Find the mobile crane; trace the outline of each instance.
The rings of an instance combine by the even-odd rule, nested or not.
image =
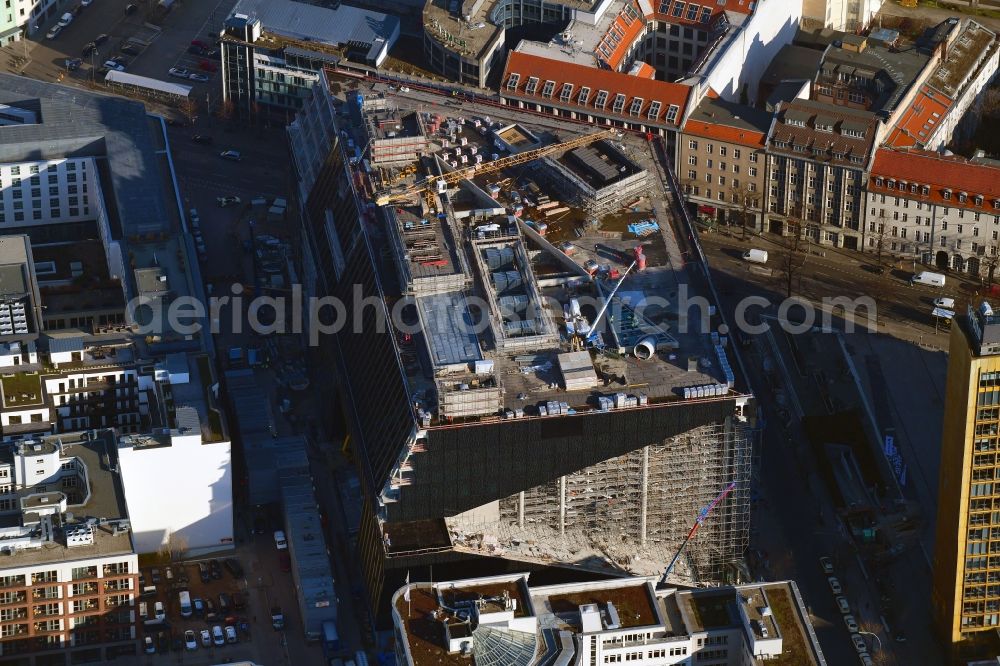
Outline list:
[[[576,137],[566,141],[522,152],[488,162],[468,166],[436,176],[426,177],[408,186],[388,188],[375,192],[373,198],[377,206],[384,206],[407,200],[416,195],[427,192],[443,193],[449,187],[463,180],[470,179],[477,175],[497,172],[506,168],[526,163],[556,152],[581,147],[598,140],[620,135],[619,131],[613,128],[607,128],[595,133]]]

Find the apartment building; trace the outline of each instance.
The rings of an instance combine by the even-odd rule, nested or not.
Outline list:
[[[976,276],[983,276],[996,267],[1000,245],[1000,168],[994,163],[918,150],[893,150],[884,148],[877,151],[868,178],[865,198],[867,237],[865,250],[877,252],[881,243],[882,253]]]
[[[767,165],[766,140],[772,119],[771,115],[746,106],[726,102],[711,93],[688,115],[680,134],[677,151],[678,158],[675,170],[690,203],[696,206],[700,217],[736,224],[745,224],[751,230],[760,228],[760,217],[765,199]]]
[[[525,666],[555,663],[600,664],[635,663],[654,666],[707,663],[731,666],[752,666],[793,659],[796,666],[823,666],[827,663],[817,641],[798,588],[792,581],[707,589],[656,588],[652,577],[529,587],[527,573],[446,582],[408,584],[393,596],[393,617],[397,663],[415,666],[428,663],[490,663]]]
[[[857,250],[863,246],[865,186],[868,166],[882,129],[877,117],[870,112],[808,100],[796,99],[779,106],[767,139],[768,156],[765,219],[764,230],[778,234],[803,234],[806,239],[815,243]]]
[[[803,18],[820,23],[824,27],[847,32],[854,32],[862,30],[868,27],[881,8],[884,0],[802,0],[803,12]]]
[[[116,434],[110,430],[96,430],[29,439],[0,447],[0,514],[5,521],[0,533],[0,660],[31,664],[62,662],[67,651],[72,662],[109,661],[118,655],[136,653],[134,602],[138,585],[138,559],[134,545],[120,477],[115,470]]]

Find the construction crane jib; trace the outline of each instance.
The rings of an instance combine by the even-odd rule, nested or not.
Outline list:
[[[566,141],[518,153],[489,162],[465,167],[436,176],[425,178],[409,186],[386,189],[375,193],[373,199],[379,207],[407,200],[415,195],[431,190],[441,193],[451,186],[463,180],[470,179],[476,175],[496,172],[505,168],[526,163],[553,153],[572,149],[586,145],[598,140],[620,136],[620,132],[613,128],[607,128],[595,133],[579,136]]]

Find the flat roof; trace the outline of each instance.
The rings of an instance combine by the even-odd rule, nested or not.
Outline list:
[[[67,157],[94,157],[110,179],[102,189],[104,198],[111,199],[126,236],[166,231],[170,230],[170,215],[165,201],[156,143],[151,133],[146,109],[142,103],[8,74],[0,74],[0,104],[23,107],[34,103],[40,110],[38,124],[0,126],[0,163],[23,162]]]
[[[230,13],[230,18],[242,15],[260,20],[264,31],[300,41],[334,45],[345,45],[352,41],[373,44],[377,39],[388,40],[399,27],[399,19],[395,16],[344,4],[337,5],[336,9],[292,0],[239,0]]]
[[[641,167],[626,156],[605,139],[588,145],[574,149],[563,154],[558,160],[562,164],[583,180],[596,189],[601,189],[638,173],[642,171]]]
[[[995,48],[996,33],[973,20],[969,20],[949,47],[947,57],[937,68],[928,80],[928,84],[943,92],[953,98],[960,96],[962,84],[977,71],[981,64]]]
[[[116,437],[113,430],[98,430],[37,437],[45,448],[62,447],[61,460],[76,458],[85,465],[90,494],[86,496],[71,488],[62,490],[68,495],[67,511],[74,517],[69,525],[84,525],[92,518],[94,523],[94,544],[68,547],[60,533],[56,540],[41,547],[18,550],[6,561],[5,568],[43,564],[129,553],[133,552],[131,531],[127,529],[115,535],[109,526],[99,523],[100,520],[114,521],[129,519],[120,475],[112,469],[117,468],[117,452]],[[0,538],[0,548],[4,544]]]
[[[447,292],[445,293],[417,297],[416,301],[424,334],[428,338],[432,363],[437,366],[451,365],[474,362],[483,358],[475,331],[473,319],[464,292]]]
[[[141,76],[126,72],[121,72],[114,70],[109,70],[105,76],[106,82],[127,85],[132,85],[150,89],[159,92],[185,98],[189,96],[192,86]]]

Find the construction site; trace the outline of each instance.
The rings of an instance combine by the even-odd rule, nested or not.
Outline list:
[[[539,147],[511,152],[496,133],[513,131],[487,118],[449,118],[427,113],[413,125],[426,127],[428,152],[410,164],[366,169],[351,146],[361,145],[371,123],[343,124],[353,186],[369,205],[361,224],[380,249],[381,284],[398,285],[398,293],[386,294],[389,310],[400,310],[411,329],[394,336],[415,428],[398,450],[375,500],[375,520],[389,568],[472,556],[572,568],[604,574],[668,574],[667,579],[691,584],[741,581],[747,577],[740,561],[748,542],[755,410],[752,396],[738,391],[732,367],[734,350],[713,307],[691,313],[681,305],[688,282],[667,222],[657,220],[643,187],[612,204],[582,206],[554,184],[567,164],[607,183],[618,180],[644,184],[649,175],[634,164],[612,129],[568,138],[538,132]],[[342,115],[357,119],[372,102],[358,97],[355,108]],[[537,138],[527,127],[517,134]]]

